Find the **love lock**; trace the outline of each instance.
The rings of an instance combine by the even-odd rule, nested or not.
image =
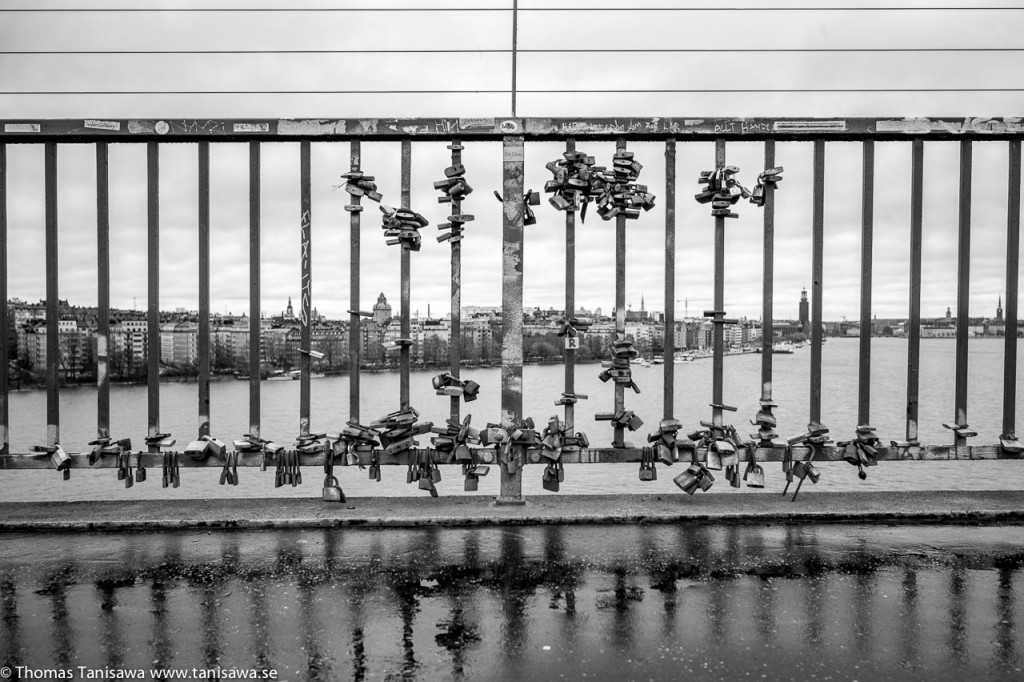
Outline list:
[[[765,475],[763,469],[760,465],[756,464],[752,467],[747,479],[747,486],[753,488],[765,488]]]
[[[559,468],[557,463],[551,462],[545,466],[542,478],[542,487],[549,492],[559,492],[560,488]]]
[[[145,482],[147,478],[147,471],[144,466],[143,459],[143,453],[141,450],[137,453],[136,466],[136,472],[135,476],[136,482]]]
[[[653,472],[652,455],[652,449],[648,447],[641,448],[640,468],[638,478],[642,481],[650,481],[655,480],[656,476]]]
[[[1017,454],[1024,453],[1024,446],[1012,432],[1002,434],[999,436],[1000,446],[1004,453],[1013,454]]]
[[[197,461],[203,461],[211,454],[209,450],[209,443],[207,440],[199,439],[189,443],[184,449],[184,454]]]
[[[341,503],[346,502],[345,496],[339,485],[338,479],[334,476],[330,475],[325,477],[323,486],[322,497],[322,501],[327,502],[332,502]]]
[[[429,221],[421,215],[409,209],[395,209],[381,204],[380,208],[383,214],[382,225],[388,245],[400,245],[404,250],[419,251],[421,243],[420,229],[428,225]]]

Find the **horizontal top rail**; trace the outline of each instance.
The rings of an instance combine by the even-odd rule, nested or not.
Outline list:
[[[276,119],[268,118],[234,119],[203,118],[131,119],[0,119],[0,143],[123,141],[284,141],[315,138],[326,140],[361,139],[447,139],[453,136],[481,140],[497,140],[506,135],[521,135],[533,139],[561,140],[568,136],[578,139],[608,139],[663,140],[669,138],[762,140],[767,139],[906,140],[916,136],[931,139],[1024,139],[1024,117],[813,118],[699,118],[625,117],[584,119],[576,118],[452,118]]]

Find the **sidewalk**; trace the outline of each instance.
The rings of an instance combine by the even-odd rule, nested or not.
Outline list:
[[[333,504],[304,499],[188,500],[142,500],[118,502],[0,503],[0,532],[56,531],[61,532],[232,528],[247,529],[349,527],[386,527],[681,523],[694,522],[735,523],[997,523],[1024,523],[1024,491],[811,493],[803,492],[795,503],[777,493],[735,495],[695,495],[549,496],[529,500],[525,506],[495,506],[491,497],[350,498],[345,504]]]

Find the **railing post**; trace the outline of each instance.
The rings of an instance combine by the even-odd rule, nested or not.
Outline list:
[[[47,413],[47,424],[46,445],[53,445],[60,442],[59,427],[59,371],[60,365],[58,275],[58,208],[57,185],[57,144],[49,141],[45,146],[45,213],[46,305]]]
[[[959,199],[957,315],[956,328],[955,415],[956,425],[967,425],[968,347],[970,267],[970,247],[972,180],[972,141],[963,139],[960,144],[960,176]],[[966,445],[966,440],[959,429],[954,431],[956,448]]]
[[[911,200],[910,253],[910,292],[908,330],[908,361],[906,425],[906,442],[915,444],[918,440],[920,340],[920,320],[922,261],[923,173],[923,141],[919,138],[912,141],[912,177]]]
[[[210,266],[209,256],[210,228],[210,169],[209,142],[201,140],[198,144],[198,243],[199,295],[198,308],[199,312],[197,346],[199,370],[198,385],[198,437],[207,436],[211,433],[210,416]]]
[[[299,356],[300,370],[300,405],[299,436],[308,436],[310,431],[310,415],[311,311],[311,179],[310,141],[305,140],[300,143],[300,265],[301,269],[300,308],[300,352]]]
[[[501,425],[508,430],[522,418],[523,334],[523,304],[524,202],[524,138],[520,136],[504,136],[503,141],[503,217],[502,308],[501,397]],[[495,504],[523,504],[522,491],[522,467],[517,468],[514,474],[509,474],[505,466],[500,466],[501,477],[499,494]]]
[[[109,392],[110,388],[109,373],[110,333],[109,297],[110,291],[109,246],[109,165],[108,144],[104,142],[96,142],[97,206],[97,288],[98,294],[97,309],[97,438],[109,438],[110,405]]]
[[[10,327],[8,318],[7,263],[7,202],[6,197],[7,179],[7,151],[6,144],[0,142],[0,369],[0,419],[0,454],[7,454],[9,450],[9,391],[8,376],[10,364],[9,351],[9,344]]]
[[[1004,373],[1002,437],[1011,439],[1015,438],[1015,417],[1017,362],[1017,333],[1020,224],[1021,164],[1021,140],[1014,140],[1009,143],[1009,170],[1006,275],[1006,299],[1004,335]]]
[[[722,319],[724,311],[725,239],[725,217],[718,214],[715,218],[714,251],[714,282],[713,305],[715,314],[713,318],[713,365],[712,370],[713,392],[712,423],[720,429],[723,425],[723,408],[724,338],[724,323]],[[726,164],[726,144],[724,139],[715,139],[715,168],[724,168]]]
[[[567,325],[574,316],[575,310],[575,238],[576,214],[574,210],[565,212],[566,245],[565,249],[565,294],[564,315]],[[575,391],[575,378],[576,348],[569,348],[564,350],[565,357],[564,378],[565,393],[572,395]],[[574,434],[575,404],[567,401],[564,407],[565,430],[566,434]],[[566,143],[566,152],[574,152],[576,147],[574,138],[567,138]]]
[[[152,437],[160,433],[160,398],[159,375],[161,345],[160,341],[159,294],[159,148],[158,142],[148,142],[147,147],[147,208],[148,261],[147,326],[148,331],[147,346],[148,436]],[[159,446],[153,443],[150,447],[151,452],[159,452]]]
[[[411,337],[411,254],[409,249],[402,246],[400,250],[400,285],[401,289],[400,318],[400,336],[407,339]],[[411,209],[411,140],[403,139],[401,143],[401,208]],[[400,409],[410,408],[410,365],[411,345],[402,345],[400,349]]]
[[[451,239],[451,257],[450,322],[449,345],[450,372],[455,378],[460,378],[461,352],[461,277],[462,273],[461,260],[461,241]],[[458,139],[453,139],[451,143],[451,163],[453,167],[462,164],[461,145]],[[456,421],[460,421],[460,396],[453,395],[450,399],[450,418]],[[461,199],[453,199],[451,203],[451,215],[461,215]]]
[[[349,419],[358,423],[360,419],[360,375],[362,335],[361,331],[360,300],[360,252],[361,210],[349,211],[350,219],[350,305],[349,330]],[[359,139],[353,139],[350,143],[350,170],[355,172],[361,169],[361,148]],[[348,196],[352,206],[361,206],[361,196]]]
[[[616,221],[615,242],[615,331],[617,339],[625,339],[626,275],[626,242],[625,215],[620,213],[615,216]],[[625,387],[624,383],[614,382],[614,413],[619,414],[625,410]],[[624,436],[625,427],[619,423],[615,423],[614,427],[612,447],[621,448],[626,447]],[[623,137],[616,140],[616,151],[626,151],[626,141]]]
[[[874,188],[874,141],[868,140],[863,142],[862,193],[861,285],[859,355],[858,418],[858,425],[867,425],[870,421],[870,384],[872,324],[871,319],[872,298],[873,210]]]
[[[261,422],[260,388],[261,368],[261,325],[260,312],[261,306],[260,267],[261,171],[260,142],[250,142],[249,149],[249,277],[250,281],[249,302],[249,433],[256,438],[260,438]]]
[[[675,293],[676,225],[676,139],[670,138],[665,143],[665,173],[666,181],[665,204],[665,303],[663,349],[662,356],[664,361],[663,372],[663,419],[672,419],[674,414],[674,371]]]
[[[773,183],[766,183],[764,188],[763,223],[763,280],[762,325],[761,390],[761,400],[771,402],[773,394],[773,342],[774,338],[773,317],[774,251],[774,196],[775,188]],[[775,163],[775,140],[766,140],[764,144],[764,169],[774,168]]]
[[[810,414],[809,421],[814,424],[821,424],[822,345],[823,341],[822,325],[824,211],[824,160],[825,144],[824,140],[815,140],[813,156],[813,200],[812,223],[812,289],[811,312],[811,357],[810,380]]]

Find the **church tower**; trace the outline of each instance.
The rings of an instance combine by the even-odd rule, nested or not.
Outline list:
[[[1003,310],[1001,301],[1001,297],[1000,295],[997,308],[996,315],[996,322],[1003,322]]]
[[[379,325],[384,325],[392,316],[392,307],[387,303],[387,299],[382,291],[373,307],[373,320]]]
[[[805,333],[809,333],[810,329],[809,322],[809,302],[807,296],[807,289],[803,287],[799,304],[799,327],[801,332]]]

